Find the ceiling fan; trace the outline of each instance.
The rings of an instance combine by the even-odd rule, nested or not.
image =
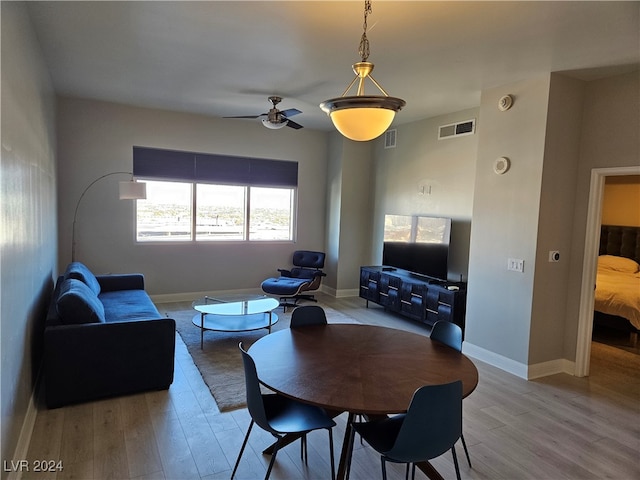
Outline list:
[[[278,110],[277,105],[282,101],[282,97],[276,96],[267,97],[273,106],[268,112],[259,115],[247,116],[241,116],[223,117],[226,118],[256,118],[263,117],[262,122],[265,127],[272,129],[279,129],[287,126],[296,129],[301,129],[303,126],[291,120],[290,117],[302,113],[300,110],[294,108],[285,110]]]

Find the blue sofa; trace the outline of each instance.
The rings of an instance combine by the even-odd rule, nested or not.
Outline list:
[[[140,274],[95,276],[83,263],[74,262],[69,264],[64,274],[58,278],[45,323],[44,340],[44,384],[46,405],[51,408],[102,398],[153,390],[167,389],[173,383],[175,343],[175,320],[162,317],[144,289],[144,277]]]

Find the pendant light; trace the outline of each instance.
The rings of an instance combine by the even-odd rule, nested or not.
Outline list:
[[[359,51],[361,61],[353,64],[352,68],[356,76],[340,97],[330,99],[320,103],[320,108],[329,115],[335,127],[343,136],[356,141],[366,141],[374,139],[383,134],[391,124],[397,112],[407,103],[403,99],[391,97],[371,75],[374,64],[367,61],[370,53],[368,40],[366,35],[367,27],[367,18],[371,11],[371,0],[365,0],[364,15],[364,31],[360,40]],[[365,95],[364,84],[368,77],[383,95]],[[357,92],[355,96],[347,96],[348,92],[354,85],[358,81]]]

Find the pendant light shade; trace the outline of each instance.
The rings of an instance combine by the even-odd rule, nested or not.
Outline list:
[[[387,130],[395,118],[395,114],[405,106],[406,102],[399,98],[391,97],[371,75],[374,64],[367,61],[369,54],[369,44],[366,34],[368,13],[371,13],[371,1],[365,0],[364,32],[361,38],[359,49],[362,61],[355,63],[352,67],[356,76],[340,97],[330,99],[320,103],[320,108],[329,115],[335,127],[343,136],[356,141],[367,141],[379,137]],[[383,95],[365,95],[364,86],[367,77],[378,88]],[[357,92],[355,96],[346,96],[350,89],[355,85],[358,80]]]
[[[322,102],[321,107],[330,117],[335,127],[343,136],[356,141],[366,141],[376,138],[384,133],[389,127],[395,118],[395,114],[405,103],[402,99],[391,97],[369,96],[353,96],[349,97],[340,97]]]

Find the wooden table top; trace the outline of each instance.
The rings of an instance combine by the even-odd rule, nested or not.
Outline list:
[[[478,375],[476,367],[466,356],[428,337],[400,330],[377,326],[354,324],[330,324],[325,326],[312,326],[279,331],[261,338],[250,347],[249,352],[255,361],[259,379],[266,386],[283,395],[328,409],[369,414],[388,414],[405,412],[416,389],[424,385],[448,383],[457,380],[463,381],[463,397],[468,395],[477,387]]]

